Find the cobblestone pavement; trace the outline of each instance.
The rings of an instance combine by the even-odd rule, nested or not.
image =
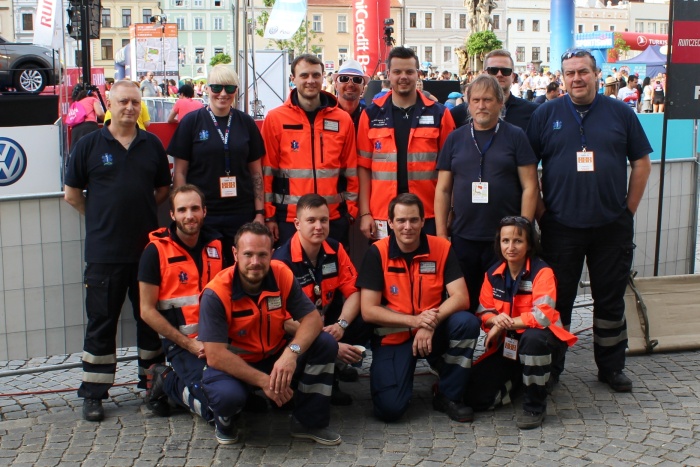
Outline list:
[[[332,408],[331,427],[343,435],[343,443],[336,447],[322,446],[309,441],[292,439],[287,432],[288,413],[273,410],[261,415],[245,413],[239,422],[241,441],[235,445],[219,446],[213,436],[213,428],[184,411],[165,419],[150,414],[132,383],[136,373],[134,362],[120,364],[116,381],[124,385],[115,387],[105,405],[106,419],[100,423],[85,422],[81,417],[82,400],[74,392],[48,392],[78,386],[81,372],[77,369],[0,378],[0,465],[31,466],[156,466],[262,465],[277,466],[328,465],[336,466],[549,465],[700,465],[700,351],[628,357],[627,373],[635,383],[634,393],[617,394],[597,381],[592,352],[591,313],[586,309],[577,310],[573,327],[581,339],[569,353],[566,372],[548,403],[547,417],[542,428],[523,432],[513,425],[516,405],[478,414],[472,424],[459,424],[432,410],[430,389],[434,379],[422,365],[417,370],[413,402],[407,415],[397,423],[385,424],[372,417],[367,374],[369,358],[365,360],[359,383],[342,383],[343,389],[353,394],[353,406]],[[25,361],[0,362],[0,372],[21,367],[80,361],[78,354]],[[46,393],[20,395],[16,393],[46,391]]]

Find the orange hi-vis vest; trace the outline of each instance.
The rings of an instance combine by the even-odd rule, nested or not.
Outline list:
[[[234,282],[237,282],[237,266],[227,268],[217,275],[205,288],[215,293],[224,306],[228,325],[229,349],[247,362],[257,362],[277,354],[287,343],[283,326],[286,317],[287,299],[295,279],[291,270],[281,261],[271,260],[269,273],[275,281],[266,281],[261,293],[256,302],[248,295],[242,292],[233,292],[240,287],[235,287]]]
[[[164,227],[149,233],[150,242],[158,249],[160,263],[161,279],[156,307],[177,330],[191,338],[197,337],[199,317],[199,294],[207,283],[222,270],[223,262],[222,249],[220,240],[214,239],[207,243],[202,250],[202,275],[200,275],[195,262],[184,248],[172,239],[169,227]]]
[[[444,282],[444,271],[451,245],[447,240],[433,236],[421,234],[421,243],[409,267],[405,261],[393,235],[384,238],[374,243],[380,254],[384,276],[384,289],[382,293],[382,305],[387,307],[393,311],[407,314],[416,315],[427,309],[438,308],[444,301],[446,294],[446,288]],[[395,345],[403,343],[410,339],[416,333],[418,329],[381,327],[374,330],[376,335],[383,336],[381,345]]]
[[[360,119],[357,140],[358,157],[357,166],[371,170],[371,179],[369,203],[370,212],[373,218],[383,220],[388,219],[388,207],[391,200],[398,195],[398,158],[392,110],[391,91],[371,104],[363,113]],[[408,188],[410,193],[417,195],[424,205],[426,218],[434,218],[434,199],[438,176],[437,165],[438,154],[450,132],[456,128],[450,113],[445,107],[426,98],[422,93],[418,93],[407,149]]]

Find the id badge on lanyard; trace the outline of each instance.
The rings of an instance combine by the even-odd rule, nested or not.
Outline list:
[[[577,172],[594,172],[594,152],[590,151],[583,150],[576,153],[577,167]]]
[[[512,360],[517,360],[518,349],[518,345],[519,341],[515,338],[510,335],[506,335],[505,337],[503,351],[503,356]]]
[[[220,178],[220,194],[221,198],[237,197],[237,184],[235,176],[225,176]]]

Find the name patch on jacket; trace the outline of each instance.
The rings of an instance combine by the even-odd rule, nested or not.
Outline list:
[[[376,128],[381,127],[385,127],[388,125],[388,121],[387,117],[383,117],[381,118],[376,118],[371,120],[370,125],[371,127]]]
[[[209,258],[219,259],[220,257],[218,250],[214,247],[207,247],[206,249],[206,253]]]
[[[519,285],[519,291],[528,292],[532,293],[532,282],[530,281],[521,281]]]
[[[277,296],[278,297],[268,297],[267,300],[267,307],[270,311],[282,308],[282,302],[281,297]]]
[[[435,261],[421,261],[419,265],[419,273],[422,274],[436,274],[437,266]]]
[[[496,299],[500,300],[504,300],[506,299],[506,295],[505,290],[499,289],[494,287],[493,290],[493,297]]]
[[[329,263],[325,264],[322,265],[322,275],[325,275],[324,276],[333,274],[337,273],[337,265],[334,261],[333,263]]]
[[[419,117],[419,125],[433,125],[434,123],[434,116],[432,115],[425,115]]]
[[[324,119],[323,123],[323,127],[325,131],[339,132],[339,121]]]

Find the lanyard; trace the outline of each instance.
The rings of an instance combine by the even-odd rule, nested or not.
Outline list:
[[[489,140],[485,143],[483,150],[479,148],[479,146],[475,137],[473,121],[471,124],[471,136],[474,144],[476,148],[480,155],[480,163],[479,176],[478,181],[481,182],[483,173],[483,166],[485,155],[488,150],[491,146],[500,126],[500,120],[496,126],[493,134]]]
[[[230,165],[229,140],[229,135],[231,128],[233,111],[230,109],[228,119],[226,130],[223,134],[217,120],[210,107],[207,108],[207,109],[212,119],[214,125],[224,145],[225,167],[226,176],[230,175],[231,169]]]
[[[593,102],[584,116],[582,118],[576,109],[570,97],[566,99],[566,100],[571,111],[580,128],[581,142],[582,147],[583,151],[586,151],[587,143],[584,131],[583,123],[585,119],[591,112],[598,101],[598,95],[596,95]]]

